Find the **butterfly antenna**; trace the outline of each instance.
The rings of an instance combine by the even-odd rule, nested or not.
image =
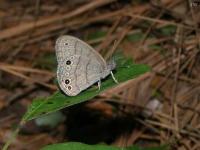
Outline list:
[[[112,55],[113,55],[114,52],[117,46],[117,40],[114,40],[114,43],[111,50],[108,52],[105,58],[106,60]]]
[[[117,47],[117,40],[114,40],[114,43],[112,48],[111,51],[114,52],[114,51]],[[115,62],[115,55],[113,58]]]

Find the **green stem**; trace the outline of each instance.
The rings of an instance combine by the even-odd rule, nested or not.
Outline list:
[[[19,125],[12,134],[11,136],[7,141],[3,147],[3,149],[1,150],[7,150],[10,145],[16,137],[18,134],[20,130],[20,127],[26,123],[22,120]]]

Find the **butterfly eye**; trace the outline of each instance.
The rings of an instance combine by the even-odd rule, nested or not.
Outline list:
[[[65,81],[65,84],[69,84],[70,82],[69,78],[68,80],[67,78]]]
[[[68,45],[67,41],[66,43],[63,44]]]
[[[70,59],[69,61],[68,59],[66,62],[67,65],[70,65],[71,63]]]
[[[70,86],[68,86],[68,90],[71,90],[73,88]]]

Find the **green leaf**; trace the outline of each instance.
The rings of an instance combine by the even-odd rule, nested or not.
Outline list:
[[[102,145],[89,145],[81,143],[75,142],[70,142],[66,143],[62,143],[58,144],[48,145],[41,149],[42,150],[167,150],[168,148],[167,146],[163,146],[148,148],[142,148],[138,146],[131,146],[126,148],[124,147],[122,148],[114,146]]]
[[[56,68],[56,60],[55,53],[47,53],[43,54],[42,56],[40,56],[35,60],[33,65],[37,67],[38,68],[46,69],[50,70],[55,71],[54,69]]]
[[[148,48],[152,50],[158,51],[161,55],[165,56],[166,52],[167,52],[163,47],[159,45],[153,44],[154,45],[149,45]]]
[[[57,125],[65,120],[65,116],[60,112],[62,111],[57,111],[46,115],[44,115],[40,117],[35,119],[35,122],[37,126],[43,126],[53,128],[57,126]]]
[[[149,45],[149,49],[155,50],[162,51],[163,49],[160,45],[152,44],[154,45]]]
[[[163,35],[170,36],[171,35],[175,35],[173,34],[177,31],[176,30],[177,27],[173,25],[169,25],[165,26],[160,29]]]
[[[76,96],[67,96],[63,94],[59,91],[55,92],[52,96],[44,98],[39,98],[35,99],[24,116],[22,121],[27,121],[38,117],[44,114],[45,114],[59,110],[63,108],[71,106],[85,101],[90,100],[100,93],[104,91],[117,85],[113,80],[111,76],[108,77],[102,81],[101,85],[101,89],[99,91],[97,86],[93,86],[85,90]],[[135,64],[130,61],[130,59],[126,59],[126,61],[122,60],[121,61],[117,60],[118,64],[116,65],[118,66],[114,72],[114,77],[118,80],[119,84],[134,78],[150,70],[150,69],[147,65],[139,64]]]
[[[92,40],[100,38],[106,36],[107,32],[103,31],[97,31],[95,32],[91,32],[91,33],[87,35],[86,39],[88,40]]]
[[[127,67],[131,64],[132,66],[133,62],[133,59],[130,57],[128,57],[128,58],[124,56],[121,49],[119,49],[118,52],[115,53],[111,59],[113,59],[116,64],[117,64],[117,68],[123,68],[124,66]]]
[[[126,36],[126,39],[131,42],[136,42],[141,40],[144,36],[142,32],[137,32],[139,33],[134,33]]]

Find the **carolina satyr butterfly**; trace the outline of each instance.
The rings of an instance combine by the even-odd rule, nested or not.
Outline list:
[[[65,35],[58,38],[56,42],[56,46],[55,46],[58,65],[57,68],[57,77],[58,83],[62,91],[66,94],[70,96],[74,96],[78,94],[95,83],[98,82],[98,86],[100,89],[101,81],[101,80],[110,74],[112,75],[114,81],[117,82],[117,81],[114,77],[112,71],[115,67],[116,65],[112,63],[113,64],[107,64],[101,55],[90,46],[88,44],[77,38],[72,36]]]

